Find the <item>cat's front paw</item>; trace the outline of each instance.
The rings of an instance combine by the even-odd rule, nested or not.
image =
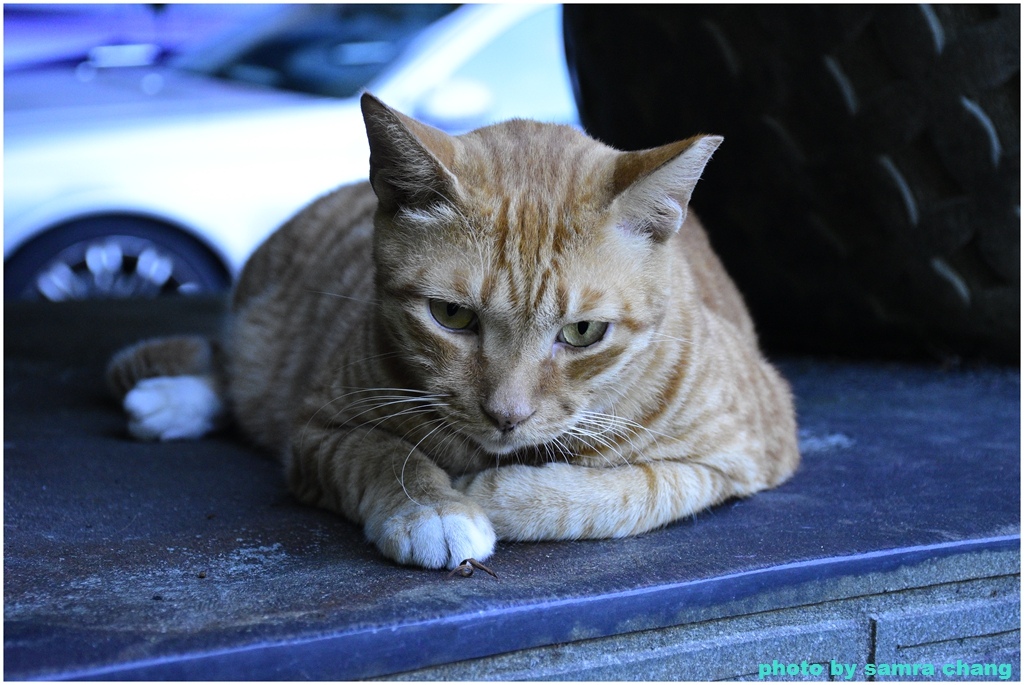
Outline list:
[[[123,405],[129,419],[128,430],[135,438],[143,440],[169,440],[197,438],[213,430],[223,412],[223,405],[208,379],[197,376],[150,377],[141,381],[124,397]]]
[[[505,471],[528,468],[514,465],[503,467],[500,474],[497,468],[486,469],[480,472],[460,477],[454,480],[452,484],[454,489],[464,494],[483,509],[499,535],[504,539],[510,537],[510,527],[506,521],[510,516],[507,493],[499,492],[499,481],[508,480],[499,478]]]
[[[471,504],[452,501],[434,505],[422,505],[411,502],[389,516],[366,521],[366,534],[386,556],[402,564],[415,565],[427,568],[454,568],[466,559],[484,560],[493,552],[496,536],[490,521],[480,508]]]
[[[505,540],[571,539],[576,536],[568,528],[578,518],[571,494],[571,482],[566,482],[566,476],[571,476],[569,469],[575,468],[565,464],[549,464],[539,467],[520,465],[510,465],[487,469],[455,480],[452,486],[482,508],[486,513],[499,537]]]

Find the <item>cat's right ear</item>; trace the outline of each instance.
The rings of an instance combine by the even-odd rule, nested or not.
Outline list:
[[[622,224],[628,230],[651,237],[657,242],[663,242],[679,230],[686,217],[691,194],[711,156],[723,140],[721,136],[699,135],[686,140],[646,150],[619,153],[612,181],[612,191]]]
[[[456,144],[452,137],[439,130],[421,123],[394,110],[369,93],[364,93],[360,100],[370,148],[370,181],[383,209],[394,212],[403,207],[416,208],[443,202],[450,202],[457,190],[458,181],[450,170],[454,160]]]

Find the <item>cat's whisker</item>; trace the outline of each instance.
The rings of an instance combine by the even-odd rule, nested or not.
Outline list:
[[[567,456],[565,454],[565,449],[561,442],[560,436],[555,438],[545,445],[546,452],[548,453],[550,461],[554,461],[559,458],[564,461],[568,462]]]
[[[402,437],[403,440],[413,431],[418,427],[425,427],[435,423],[439,425],[431,430],[412,447],[402,462],[402,466],[400,471],[395,471],[395,465],[392,461],[392,468],[394,476],[401,486],[403,491],[410,501],[419,504],[411,495],[406,488],[404,475],[407,464],[412,455],[423,441],[438,430],[444,427],[445,423],[443,419],[434,419],[434,420],[423,422],[409,429]]]
[[[447,437],[437,446],[437,454],[441,455],[445,455],[445,460],[447,463],[447,458],[451,455],[453,446],[454,446],[461,436],[456,431],[451,431]]]
[[[357,365],[364,365],[369,362],[392,357],[400,357],[402,353],[395,351],[383,353],[362,357],[354,360],[341,366],[337,367],[338,371],[343,371]]]
[[[640,437],[640,431],[649,431],[642,425],[630,420],[610,414],[594,412],[582,412],[581,418],[575,427],[577,436],[588,437],[603,446],[613,451],[627,464],[631,463],[622,453],[615,443],[616,440],[623,441],[632,453],[638,453],[642,451],[633,439]]]
[[[355,394],[371,392],[391,392],[416,393],[420,395],[431,395],[436,394],[428,391],[411,388],[393,387],[350,387],[342,386],[338,389],[351,390],[339,396],[332,401]]]
[[[436,452],[450,455],[452,447],[456,440],[460,440],[457,450],[464,452],[466,443],[469,437],[457,431],[452,430],[449,436],[439,445]]]
[[[611,420],[609,416],[589,413],[584,413],[577,425],[586,427],[590,431],[594,431],[602,435],[608,434],[617,437],[624,435],[623,426]]]
[[[349,423],[368,413],[379,411],[397,405],[412,404],[427,407],[440,407],[444,404],[432,400],[439,399],[441,397],[430,397],[404,398],[392,396],[386,396],[377,398],[369,398],[355,402],[345,407],[336,414],[332,419],[343,413],[353,411],[369,404],[369,406],[346,419],[345,424]],[[373,402],[379,398],[380,402]]]
[[[573,463],[575,455],[575,453],[572,448],[569,444],[563,441],[559,441],[559,446],[560,446],[563,459],[566,463]]]
[[[362,426],[370,425],[370,421],[356,421],[357,417],[373,412],[377,409],[373,407],[359,413],[340,422],[337,418],[346,412],[347,408],[335,413],[326,423],[336,428],[348,428],[350,432]],[[385,421],[399,412],[393,412],[380,419],[374,425],[375,428],[380,422]],[[401,412],[407,412],[408,410],[401,410]],[[367,439],[365,434],[364,439]]]
[[[410,401],[427,400],[446,397],[445,395],[437,395],[418,390],[402,388],[385,388],[361,388],[338,396],[325,403],[310,417],[310,421],[325,408],[351,396],[368,392],[381,393],[385,392],[392,393],[420,393],[411,397],[407,395],[392,395],[376,394],[366,397],[355,399],[332,416],[331,421],[343,412],[347,411],[364,404],[380,400],[402,400],[406,399]]]
[[[555,449],[551,452],[553,461],[556,456],[561,457],[564,462],[568,464],[572,463],[573,452],[568,446],[563,443],[562,436],[556,436],[553,440],[546,444],[545,447],[553,445]]]
[[[308,293],[323,295],[336,298],[348,300],[364,304],[375,305],[379,304],[381,302],[376,298],[368,300],[330,292],[308,288],[303,289]]]
[[[603,420],[629,428],[630,433],[638,437],[642,433],[659,438],[675,441],[680,441],[678,437],[654,430],[643,425],[635,421],[611,414],[596,412],[583,412],[583,415],[599,421]]]
[[[438,396],[419,396],[385,395],[381,394],[355,399],[344,406],[340,411],[351,411],[363,406],[384,406],[389,404],[398,403],[423,402],[431,400]]]
[[[551,445],[552,441],[548,441],[540,446],[538,449],[543,453],[545,462],[549,462],[554,461],[554,451]]]
[[[405,485],[405,470],[409,460],[423,442],[438,431],[448,426],[447,422],[444,418],[431,421],[424,422],[418,427],[425,427],[434,423],[438,424],[413,445],[403,461],[401,471],[396,475],[404,493],[414,504],[421,505],[411,495]]]
[[[389,414],[375,420],[358,424],[356,427],[360,427],[371,426],[367,433],[371,433],[383,423],[404,417],[409,417],[427,414],[436,414],[439,407],[430,406],[420,407],[407,408],[403,410]],[[406,423],[403,420],[397,428]]]
[[[606,449],[598,449],[598,454],[610,464],[612,463],[604,452],[608,451],[613,452],[626,466],[631,463],[622,452],[615,444],[604,437],[605,433],[594,432],[583,429],[577,426],[572,428],[570,433],[586,444],[586,438],[592,440],[594,444],[593,447],[602,447]]]
[[[446,397],[441,395],[432,395],[423,391],[406,388],[378,387],[380,388],[358,388],[335,398],[325,404],[313,414],[306,423],[300,435],[300,445],[305,444],[305,436],[313,419],[325,408],[336,402],[349,396],[369,392],[378,392],[382,391],[395,392],[419,393],[419,396],[409,397],[398,395],[378,395],[359,399],[333,415],[326,423],[334,421],[338,415],[360,404],[386,398],[389,401],[379,406],[417,401],[422,402],[437,398]],[[380,424],[398,413],[392,413],[391,415],[383,417],[368,431],[363,436],[360,442],[364,441],[372,430]],[[435,409],[434,405],[422,408],[422,413],[429,413]],[[317,450],[318,455],[322,454],[325,438],[321,438],[321,443]],[[338,425],[338,427],[349,426],[354,417],[347,420]],[[375,410],[374,406],[355,416]],[[360,426],[351,426],[350,432]],[[442,406],[439,402],[436,406]],[[409,410],[403,410],[402,414]]]
[[[381,417],[358,423],[350,428],[354,430],[370,426],[361,439],[366,440],[372,432],[381,425],[390,421],[398,420],[398,425],[394,426],[396,430],[405,425],[410,417],[425,415],[431,415],[438,416],[442,410],[447,408],[447,404],[440,402],[427,402],[418,406],[408,407],[387,414]],[[370,408],[346,421],[343,425],[347,425],[359,416],[376,409]],[[382,406],[401,404],[401,402],[389,402]]]
[[[339,401],[354,394],[383,391],[396,392],[419,393],[422,395],[428,395],[431,393],[414,389],[404,388],[394,388],[383,387],[379,388],[357,388],[336,397],[326,402],[317,409],[308,419],[300,434],[299,445],[304,444],[305,439],[305,435],[314,419],[326,408]],[[338,414],[337,412],[329,421],[334,419]],[[340,389],[349,389],[344,387]]]
[[[683,344],[688,345],[692,344],[692,339],[676,337],[665,334],[660,332],[656,332],[652,335],[662,339],[652,342],[678,342]]]
[[[580,412],[580,418],[576,425],[585,425],[594,430],[599,430],[603,433],[617,433],[623,427],[615,420],[613,416],[594,412]]]
[[[474,449],[473,456],[474,460],[479,458],[482,453],[486,454],[482,447],[477,443],[474,442]]]
[[[565,444],[563,440],[559,436],[554,442],[554,446],[556,449],[556,456],[566,463],[571,463],[572,453],[568,445]]]

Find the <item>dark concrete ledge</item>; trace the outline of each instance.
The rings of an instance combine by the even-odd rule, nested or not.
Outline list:
[[[156,303],[8,304],[5,309],[4,582],[4,666],[6,679],[256,679],[465,678],[643,679],[756,677],[763,660],[868,663],[872,659],[1012,662],[1013,679],[1019,679],[1020,370],[995,367],[950,371],[925,366],[794,359],[781,363],[797,394],[805,462],[793,480],[777,490],[724,505],[660,531],[628,540],[500,545],[490,564],[501,577],[446,578],[446,574],[395,566],[379,557],[357,528],[335,516],[300,506],[287,496],[277,464],[228,435],[194,443],[142,444],[128,440],[119,410],[106,396],[101,377],[106,358],[120,346],[154,334],[215,330],[221,305],[208,299]]]

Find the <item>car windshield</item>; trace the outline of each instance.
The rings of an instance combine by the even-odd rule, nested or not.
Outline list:
[[[180,67],[224,79],[331,97],[349,97],[355,95],[401,55],[410,42],[428,26],[454,9],[455,5],[388,4],[360,5],[315,5],[298,8],[262,32],[240,37],[240,42],[230,51],[223,45],[215,45],[205,52],[201,50],[179,63]]]

